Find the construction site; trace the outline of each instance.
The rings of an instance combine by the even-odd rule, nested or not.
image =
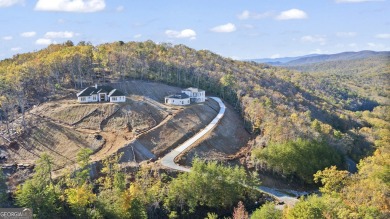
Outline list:
[[[24,117],[27,129],[22,131],[21,118],[16,119],[10,123],[12,135],[11,139],[7,137],[5,124],[1,124],[0,152],[2,168],[11,175],[15,175],[15,183],[24,179],[19,175],[26,175],[34,166],[35,162],[44,152],[54,158],[54,165],[53,170],[60,175],[64,170],[75,167],[77,152],[83,148],[89,148],[93,151],[92,162],[99,161],[115,153],[123,153],[120,162],[125,167],[135,167],[151,161],[156,161],[176,147],[203,129],[218,113],[219,107],[216,101],[209,99],[202,103],[193,104],[188,106],[174,106],[164,104],[164,97],[178,92],[182,89],[158,83],[141,81],[129,81],[110,85],[121,90],[126,94],[126,103],[78,103],[76,98],[71,95],[42,103],[26,110]],[[214,160],[225,161],[237,159],[245,153],[250,135],[245,129],[238,113],[226,103],[227,110],[224,117],[216,128],[196,142],[176,158],[177,163],[188,167],[195,156],[208,160]],[[78,91],[68,90],[72,94]]]

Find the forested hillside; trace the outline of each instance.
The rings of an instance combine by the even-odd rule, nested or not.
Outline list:
[[[344,56],[337,61],[338,56],[320,61],[320,59],[314,62],[306,61],[296,61],[288,63],[285,67],[310,74],[315,74],[318,79],[324,83],[331,84],[335,87],[343,87],[359,95],[359,96],[371,99],[383,104],[390,105],[390,89],[388,85],[390,82],[390,52],[384,52],[378,53],[366,51],[367,52],[351,53],[350,56]],[[372,102],[368,104],[373,106],[376,104]],[[371,109],[369,107],[365,109]]]
[[[7,124],[19,117],[23,118],[24,112],[29,106],[65,93],[68,88],[81,89],[91,84],[134,79],[151,80],[182,87],[193,86],[205,89],[208,95],[216,95],[233,105],[243,118],[247,129],[252,135],[252,159],[246,160],[259,170],[271,170],[285,177],[313,184],[313,173],[335,164],[341,169],[348,169],[344,159],[351,159],[357,162],[362,158],[372,154],[376,148],[389,146],[389,106],[383,105],[388,97],[388,65],[382,65],[380,72],[375,72],[379,77],[370,83],[382,82],[367,88],[374,91],[384,91],[384,99],[379,98],[371,99],[372,95],[363,95],[359,89],[350,89],[360,86],[364,77],[370,78],[371,73],[361,72],[357,78],[350,74],[330,76],[304,73],[288,69],[250,62],[237,61],[223,57],[206,50],[197,51],[182,45],[174,45],[165,43],[157,44],[151,41],[141,42],[117,42],[95,46],[82,42],[76,45],[69,41],[63,44],[54,45],[37,52],[22,54],[0,62],[0,97],[3,122]],[[172,210],[192,209],[202,202],[205,206],[215,207],[214,203],[209,203],[201,197],[194,198],[184,197],[180,200],[169,193],[165,204]],[[135,206],[146,205],[150,207],[162,200],[149,200],[156,191],[150,190],[152,196],[139,199],[132,198],[142,187],[131,187],[125,190],[122,185],[116,185],[123,194],[122,198],[131,200]],[[68,189],[67,194],[71,197],[91,188],[83,186],[84,179],[79,182],[67,182],[76,187]],[[75,215],[83,216],[87,213],[74,201],[70,200],[69,204]],[[175,180],[170,191],[174,191],[176,184],[186,183],[193,175],[186,175]],[[344,80],[339,80],[340,77],[350,77],[350,86],[343,86]],[[85,207],[96,199],[95,195],[88,193],[91,199],[85,200]],[[246,194],[242,192],[231,199],[235,201]],[[53,184],[45,174],[45,186]],[[104,206],[106,200],[100,196],[100,205]],[[274,156],[273,150],[285,150]],[[106,187],[112,190],[116,187],[111,184]],[[51,193],[56,193],[58,187],[53,187]],[[225,208],[233,203],[221,203]],[[104,209],[106,215],[110,215],[110,209]],[[30,203],[26,200],[17,200],[21,203]],[[34,179],[39,180],[39,171]],[[114,175],[110,175],[110,180],[114,181]],[[15,112],[15,106],[19,109],[19,113]],[[131,210],[131,206],[121,206]],[[289,153],[296,150],[300,153]],[[381,153],[389,153],[386,149]]]
[[[369,59],[373,60],[382,58],[387,57],[387,59],[389,59],[390,53],[389,51],[384,51],[380,52],[365,50],[366,51],[352,52],[345,52],[334,54],[322,54],[312,55],[301,57],[299,57],[284,64],[286,66],[291,66],[306,65],[310,64],[327,62],[336,61],[346,61],[350,60]],[[357,67],[356,65],[355,68]]]
[[[179,86],[195,86],[207,90],[208,94],[218,95],[236,107],[245,121],[248,130],[257,136],[254,147],[264,146],[271,142],[283,142],[299,138],[316,140],[322,139],[345,155],[353,157],[356,161],[372,150],[372,139],[359,133],[359,129],[369,125],[350,111],[372,109],[378,105],[375,101],[362,97],[351,90],[339,86],[337,82],[315,76],[261,64],[237,61],[225,58],[205,50],[196,51],[183,45],[159,44],[148,41],[142,43],[130,42],[118,42],[93,46],[81,41],[77,46],[69,41],[61,45],[51,45],[47,48],[37,52],[18,55],[11,59],[3,60],[0,64],[0,74],[3,112],[9,112],[14,105],[19,105],[22,110],[30,103],[56,94],[63,88],[71,87],[79,89],[91,84],[115,80],[125,80],[133,78],[158,81]],[[383,90],[388,88],[384,82],[377,88]]]

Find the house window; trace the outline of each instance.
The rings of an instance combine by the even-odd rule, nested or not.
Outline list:
[[[116,97],[112,97],[112,100],[115,101],[118,99]]]
[[[86,101],[86,98],[85,97],[81,97],[80,101],[81,100],[82,101]]]
[[[92,96],[94,97],[91,99],[96,100],[97,99],[96,96]]]

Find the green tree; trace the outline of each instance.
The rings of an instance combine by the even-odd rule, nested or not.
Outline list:
[[[99,183],[103,183],[103,189],[113,189],[115,185],[116,186],[122,187],[123,186],[123,182],[119,182],[120,179],[123,179],[123,176],[120,176],[119,172],[120,172],[119,160],[123,154],[124,153],[122,153],[118,154],[112,155],[106,158],[102,161],[103,165],[101,172],[101,173],[105,175],[103,176],[98,179]],[[114,182],[115,180],[116,178],[116,182]]]
[[[215,213],[209,213],[211,212],[207,213],[207,215],[205,219],[218,219],[218,215]]]
[[[47,155],[48,154],[43,154],[37,162],[32,179],[28,180],[23,184],[18,187],[16,193],[16,202],[18,206],[32,208],[35,216],[38,218],[55,218],[59,216],[62,212],[62,206],[60,198],[60,191],[59,187],[53,184],[51,177],[51,171],[53,163],[52,158]]]
[[[339,193],[350,179],[348,171],[338,171],[335,165],[325,169],[314,174],[314,182],[319,183],[317,182],[321,182],[322,186],[321,188],[320,186],[320,191],[324,194],[332,195],[333,194]]]
[[[297,203],[296,203],[294,207],[288,211],[286,218],[289,219],[294,219],[298,218],[303,219],[319,219],[323,218],[325,219],[325,217],[323,214],[324,209],[326,208],[324,203],[323,203],[322,199],[316,196],[309,196],[306,200],[302,200],[302,199]]]
[[[267,202],[258,209],[257,209],[252,213],[251,218],[252,219],[278,219],[282,218],[283,214],[282,211],[275,208],[275,204],[271,203],[272,202]]]
[[[341,166],[343,163],[343,158],[338,151],[328,145],[324,142],[313,141],[309,140],[297,139],[297,140],[284,143],[271,143],[263,149],[255,149],[252,154],[252,155],[256,161],[266,163],[271,168],[284,174],[291,175],[296,175],[307,182],[311,183],[313,180],[313,176],[317,171],[333,165]]]
[[[90,155],[94,152],[90,149],[88,148],[84,148],[80,150],[77,155],[77,160],[79,167],[79,168],[76,172],[75,180],[77,185],[82,185],[89,179],[90,175],[90,166],[89,168]]]
[[[256,190],[252,189],[251,186],[259,185],[255,179],[248,175],[242,167],[230,167],[221,165],[216,162],[209,162],[207,163],[198,159],[194,159],[191,172],[181,174],[176,178],[172,180],[168,187],[168,194],[165,202],[167,206],[173,208],[177,207],[182,209],[186,206],[188,206],[192,212],[197,206],[205,206],[218,208],[223,207],[231,207],[234,203],[243,198],[247,195],[256,193]]]

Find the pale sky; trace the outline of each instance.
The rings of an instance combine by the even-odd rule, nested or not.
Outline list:
[[[207,49],[226,57],[242,59],[296,56],[317,53],[336,53],[346,51],[372,50],[379,51],[390,51],[390,5],[388,0],[207,0],[51,0],[0,0],[0,60],[11,57],[16,54],[35,51],[44,48],[51,43],[61,43],[71,39],[76,45],[79,41],[88,41],[95,45],[108,42],[120,41],[141,41],[168,42],[174,44],[183,44],[195,49]]]

